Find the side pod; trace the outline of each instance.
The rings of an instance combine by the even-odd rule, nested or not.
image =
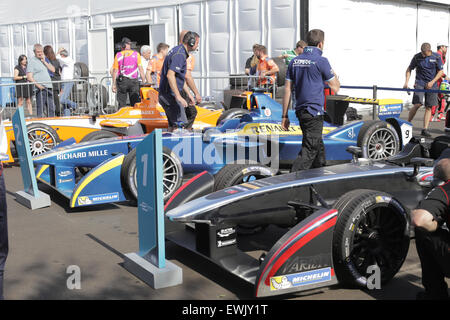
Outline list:
[[[256,277],[255,288],[255,293],[256,297],[260,297],[273,296],[282,294],[303,291],[333,285],[338,282],[334,271],[332,256],[332,247],[333,233],[337,218],[338,211],[332,209],[321,209],[316,212],[298,224],[282,237],[278,240],[265,257],[263,262],[260,267]]]

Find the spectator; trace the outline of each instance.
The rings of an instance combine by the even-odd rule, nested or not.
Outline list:
[[[27,79],[35,85],[37,89],[36,96],[37,117],[42,117],[46,111],[49,117],[55,117],[55,104],[54,104],[51,79],[48,71],[55,72],[54,66],[46,61],[42,45],[36,43],[33,48],[35,56],[29,59],[27,71]]]
[[[269,92],[273,92],[273,86],[275,85],[276,75],[279,71],[279,68],[273,60],[273,59],[268,58],[267,53],[267,48],[262,45],[256,48],[256,55],[259,61],[256,69],[256,73],[259,78],[257,82],[258,86],[266,87]]]
[[[77,104],[69,99],[70,97],[74,83],[73,81],[74,70],[74,66],[75,62],[69,55],[68,51],[61,47],[58,51],[57,58],[59,61],[62,68],[61,77],[64,82],[62,84],[62,89],[60,99],[61,104],[64,106],[64,115],[68,116],[72,115],[70,109],[74,110],[77,108]]]
[[[159,43],[157,47],[157,54],[153,56],[151,61],[152,65],[152,70],[151,75],[152,79],[152,83],[154,83],[155,87],[159,87],[161,72],[163,66],[164,60],[168,53],[169,49],[169,45],[165,43]]]
[[[288,50],[284,51],[280,57],[281,59],[282,57],[285,61],[287,67],[288,66],[291,60],[297,56],[303,53],[303,50],[307,45],[306,41],[300,40],[296,43],[296,48],[292,50]]]
[[[257,48],[261,45],[257,44],[254,44],[252,48],[253,54],[251,57],[246,60],[245,69],[245,74],[248,75],[254,75],[256,72],[256,67],[258,63],[258,59],[256,55],[256,52]]]
[[[439,93],[438,96],[438,106],[433,107],[432,110],[432,119],[436,119],[435,121],[445,120],[445,116],[444,114],[446,106],[446,102],[443,94]],[[448,45],[444,42],[439,42],[441,43],[438,43],[436,55],[442,61],[442,65],[445,65],[446,61],[446,57]],[[443,79],[448,80],[449,82],[450,78],[444,74],[443,77],[438,80],[437,85],[439,89],[441,85]]]
[[[28,113],[28,115],[32,116],[32,103],[31,99],[33,95],[33,90],[32,85],[24,85],[28,82],[27,77],[27,57],[24,55],[20,55],[18,59],[18,63],[14,69],[14,77],[15,83],[20,84],[16,86],[16,97],[18,100],[17,105],[21,107],[25,98]]]
[[[138,75],[140,74],[142,81],[145,82],[145,74],[142,65],[140,54],[131,49],[131,40],[128,38],[122,38],[122,51],[118,52],[115,57],[113,67],[113,74],[112,79],[113,83],[112,90],[115,94],[117,91],[117,97],[119,104],[119,109],[125,106],[127,102],[127,96],[128,94],[131,106],[133,106],[140,101]]]
[[[4,270],[7,257],[9,249],[8,240],[7,215],[6,192],[4,181],[2,164],[0,161],[0,300],[4,300],[3,291],[3,286]],[[1,117],[0,122],[1,124]]]
[[[438,90],[437,82],[443,75],[443,67],[441,59],[438,59],[435,54],[432,53],[430,43],[423,43],[421,46],[421,52],[416,54],[412,59],[406,71],[406,79],[403,88],[407,89],[412,70],[416,69],[416,76],[414,88],[417,89],[427,89]],[[421,134],[426,137],[432,137],[428,130],[429,123],[431,119],[431,107],[438,105],[438,93],[420,92],[415,92],[413,98],[413,106],[409,112],[408,121],[412,121],[418,109],[425,103],[425,112],[423,126],[424,126]]]
[[[56,116],[61,116],[61,110],[59,98],[59,94],[61,90],[61,67],[59,62],[55,55],[53,48],[49,45],[44,47],[44,53],[46,57],[46,61],[54,66],[55,70],[54,72],[49,70],[49,74],[52,81],[53,90],[53,98],[55,106],[55,112]]]
[[[188,119],[185,109],[189,106],[195,106],[195,99],[191,94],[188,86],[185,80],[185,76],[187,71],[187,60],[190,51],[195,51],[198,47],[200,36],[194,32],[187,32],[184,36],[181,44],[175,47],[170,51],[165,59],[161,73],[161,78],[159,90],[159,101],[165,111],[169,125],[168,129],[170,133],[178,127],[182,127],[190,129],[189,125],[194,119]],[[189,101],[186,101],[180,93],[184,91]]]
[[[143,47],[142,45],[140,52],[141,52],[142,62],[142,66],[145,76],[145,80],[144,82],[148,83],[152,83],[150,75],[152,71],[151,66],[152,68],[151,59],[151,50],[150,46],[146,45],[144,45]]]
[[[416,248],[420,259],[422,271],[422,281],[425,291],[418,294],[417,298],[429,300],[434,299],[449,299],[448,288],[445,278],[450,278],[450,234],[448,230],[450,226],[449,206],[450,188],[450,158],[444,158],[438,162],[434,170],[434,178],[445,183],[431,190],[425,199],[421,201],[417,207],[411,214],[413,227],[415,225]],[[448,228],[443,228],[446,222]]]
[[[308,32],[307,37],[308,47],[305,48],[303,53],[292,60],[289,65],[286,76],[286,85],[283,102],[282,126],[284,130],[288,130],[290,125],[288,114],[288,109],[291,92],[291,88],[294,87],[296,98],[296,104],[295,108],[297,117],[303,134],[301,150],[291,169],[292,172],[325,166],[326,158],[322,135],[323,135],[324,107],[324,82],[327,82],[331,89],[337,93],[340,88],[340,83],[337,77],[334,73],[327,58],[322,56],[324,45],[324,31],[315,29]]]

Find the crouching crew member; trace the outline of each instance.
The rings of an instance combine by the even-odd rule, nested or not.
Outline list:
[[[334,73],[326,57],[322,57],[322,52],[324,45],[324,31],[315,29],[308,32],[306,41],[308,45],[300,55],[292,59],[289,64],[286,76],[286,86],[283,101],[283,107],[282,126],[284,130],[288,130],[290,123],[288,117],[288,110],[291,92],[291,88],[294,91],[296,99],[295,111],[303,134],[302,141],[302,148],[292,167],[291,172],[324,166],[325,164],[325,151],[322,138],[324,109],[324,82],[327,82],[330,88],[337,93],[340,88],[340,83],[337,76]]]
[[[159,101],[165,111],[169,124],[169,131],[171,132],[179,127],[191,130],[193,119],[187,117],[185,108],[195,105],[195,99],[191,94],[188,86],[185,80],[187,68],[186,60],[189,56],[189,52],[195,51],[198,47],[200,37],[197,33],[189,31],[184,36],[181,44],[175,47],[170,51],[165,59],[161,73],[159,89]],[[188,102],[182,96],[183,90],[187,97]]]
[[[420,292],[417,297],[419,299],[449,299],[448,288],[445,278],[450,278],[450,234],[448,228],[450,225],[449,211],[450,187],[450,159],[446,158],[439,161],[434,170],[434,177],[445,182],[443,185],[436,187],[429,193],[425,199],[421,201],[416,209],[412,211],[412,222],[415,227],[416,245],[417,251],[420,259],[422,271],[422,283],[426,292]],[[442,227],[445,222],[447,224],[447,228]]]
[[[138,76],[140,75],[143,82],[145,83],[145,73],[142,66],[141,55],[137,52],[131,49],[131,40],[127,38],[122,38],[122,51],[118,52],[116,55],[113,66],[113,84],[112,91],[117,94],[119,108],[126,106],[127,100],[127,94],[129,97],[130,105],[133,106],[140,101],[139,85]]]

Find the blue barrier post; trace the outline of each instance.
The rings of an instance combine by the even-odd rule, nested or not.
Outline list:
[[[163,187],[162,138],[161,129],[157,129],[146,137],[136,148],[136,175],[138,195],[139,253],[130,253],[125,255],[126,259],[124,265],[126,269],[155,289],[177,285],[182,283],[182,269],[165,259],[165,241]]]
[[[12,120],[17,152],[18,154],[24,188],[24,190],[16,192],[16,200],[23,205],[33,210],[36,209],[46,207],[51,205],[50,197],[46,194],[38,190],[36,178],[34,170],[30,148],[26,126],[24,112],[22,107],[19,107],[13,116]]]

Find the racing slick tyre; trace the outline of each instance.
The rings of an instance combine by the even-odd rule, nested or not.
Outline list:
[[[163,185],[164,201],[168,201],[175,191],[181,186],[183,178],[183,170],[181,162],[177,156],[167,147],[163,147]],[[121,171],[121,183],[123,191],[127,199],[133,203],[137,203],[137,178],[136,155],[136,147],[126,156],[122,164]]]
[[[80,62],[78,62],[74,64],[74,79],[84,78],[85,77],[89,77],[89,70],[88,66],[84,63]]]
[[[360,189],[346,193],[337,200],[333,206],[339,212],[333,236],[333,261],[337,277],[340,283],[350,286],[367,287],[368,279],[373,273],[369,267],[378,265],[381,285],[386,283],[394,277],[401,267],[406,258],[409,247],[409,239],[410,219],[408,213],[398,201],[387,193],[371,190]]]
[[[362,148],[362,157],[374,160],[383,160],[398,153],[401,146],[399,137],[397,132],[393,126],[383,121],[373,120],[375,121],[368,121],[364,123],[360,130],[357,141],[357,145]]]
[[[27,132],[30,145],[31,156],[36,156],[44,153],[52,149],[61,142],[61,140],[58,135],[55,129],[54,129],[48,125],[41,123],[33,123],[27,126]]]
[[[117,137],[118,135],[110,131],[104,130],[100,130],[89,133],[84,137],[83,137],[80,142],[94,141],[97,140],[111,138]]]
[[[252,164],[229,164],[222,168],[214,177],[215,182],[214,187],[214,192],[225,188],[263,178],[270,177],[274,175],[273,171],[266,166],[256,163]],[[237,234],[246,235],[251,235],[263,231],[268,225],[257,225],[241,224],[237,226]]]
[[[236,108],[232,108],[224,111],[223,112],[218,119],[216,125],[219,125],[222,121],[232,119],[236,119],[241,118],[245,115],[250,114],[250,112],[249,111],[245,109]]]

